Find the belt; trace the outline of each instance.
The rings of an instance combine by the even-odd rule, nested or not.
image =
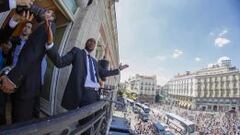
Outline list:
[[[83,87],[88,90],[93,90],[98,91],[100,89],[98,88],[87,87]]]

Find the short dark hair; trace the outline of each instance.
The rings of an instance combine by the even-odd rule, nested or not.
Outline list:
[[[96,45],[96,40],[94,38],[90,38],[86,41],[86,45],[85,43],[86,46],[88,42],[94,42]]]
[[[33,25],[33,22],[31,21],[26,21],[25,24],[29,23]]]

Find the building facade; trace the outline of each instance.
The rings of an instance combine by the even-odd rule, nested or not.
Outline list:
[[[163,89],[162,89],[161,85],[156,85],[156,95],[160,95],[161,94]]]
[[[156,75],[152,76],[148,76],[136,74],[134,77],[129,78],[127,84],[128,84],[127,89],[127,90],[131,92],[136,93],[138,98],[136,99],[140,102],[154,102],[155,100],[156,92],[156,88],[157,80]]]
[[[166,84],[164,88],[168,91],[169,98],[172,104],[186,108],[191,109],[201,110],[220,111],[228,111],[234,108],[236,111],[240,111],[240,74],[239,69],[231,66],[231,61],[228,59],[221,61],[217,64],[209,66],[208,68],[204,68],[195,72],[187,72],[183,74],[178,74]]]

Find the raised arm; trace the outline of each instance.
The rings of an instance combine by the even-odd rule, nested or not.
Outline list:
[[[130,66],[126,64],[124,65],[120,64],[119,68],[118,69],[110,70],[105,69],[101,66],[98,66],[99,73],[101,77],[107,77],[111,76],[118,75],[121,73],[119,72],[129,67]]]
[[[76,54],[78,50],[76,47],[72,48],[66,55],[62,56],[60,56],[56,48],[56,47],[53,46],[52,48],[47,50],[47,56],[49,57],[56,67],[61,68],[69,65],[72,64],[72,63],[74,60]]]
[[[22,50],[19,57],[18,61],[15,67],[9,72],[8,77],[17,87],[20,86],[23,79],[26,75],[33,64],[40,59],[41,59],[41,57],[45,51],[45,43],[47,42],[47,38],[46,34],[44,30],[44,26],[42,25],[38,27],[38,28],[29,38]],[[54,25],[51,29],[55,29]]]
[[[107,70],[103,68],[100,66],[98,66],[99,73],[101,77],[106,77],[118,75],[120,74],[120,70],[118,69],[111,70]]]
[[[54,46],[53,39],[53,33],[51,29],[51,23],[49,23],[47,19],[45,19],[46,23],[45,24],[45,29],[47,33],[48,39],[47,38],[46,48],[48,57],[49,57],[56,67],[61,68],[71,64],[73,61],[75,57],[75,55],[78,49],[74,47],[74,48],[70,50],[67,54],[61,57],[58,52],[57,48]]]

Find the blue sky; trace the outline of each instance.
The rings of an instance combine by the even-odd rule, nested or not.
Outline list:
[[[182,73],[188,70],[193,71],[206,67],[211,63],[216,63],[219,58],[226,56],[232,60],[232,65],[240,67],[240,0],[119,0],[116,6],[120,53],[120,58],[123,63],[127,63],[130,65],[129,69],[122,72],[121,80],[123,81],[137,73],[145,75],[152,75],[156,74],[158,79],[158,84],[164,84],[176,74],[178,73]]]

